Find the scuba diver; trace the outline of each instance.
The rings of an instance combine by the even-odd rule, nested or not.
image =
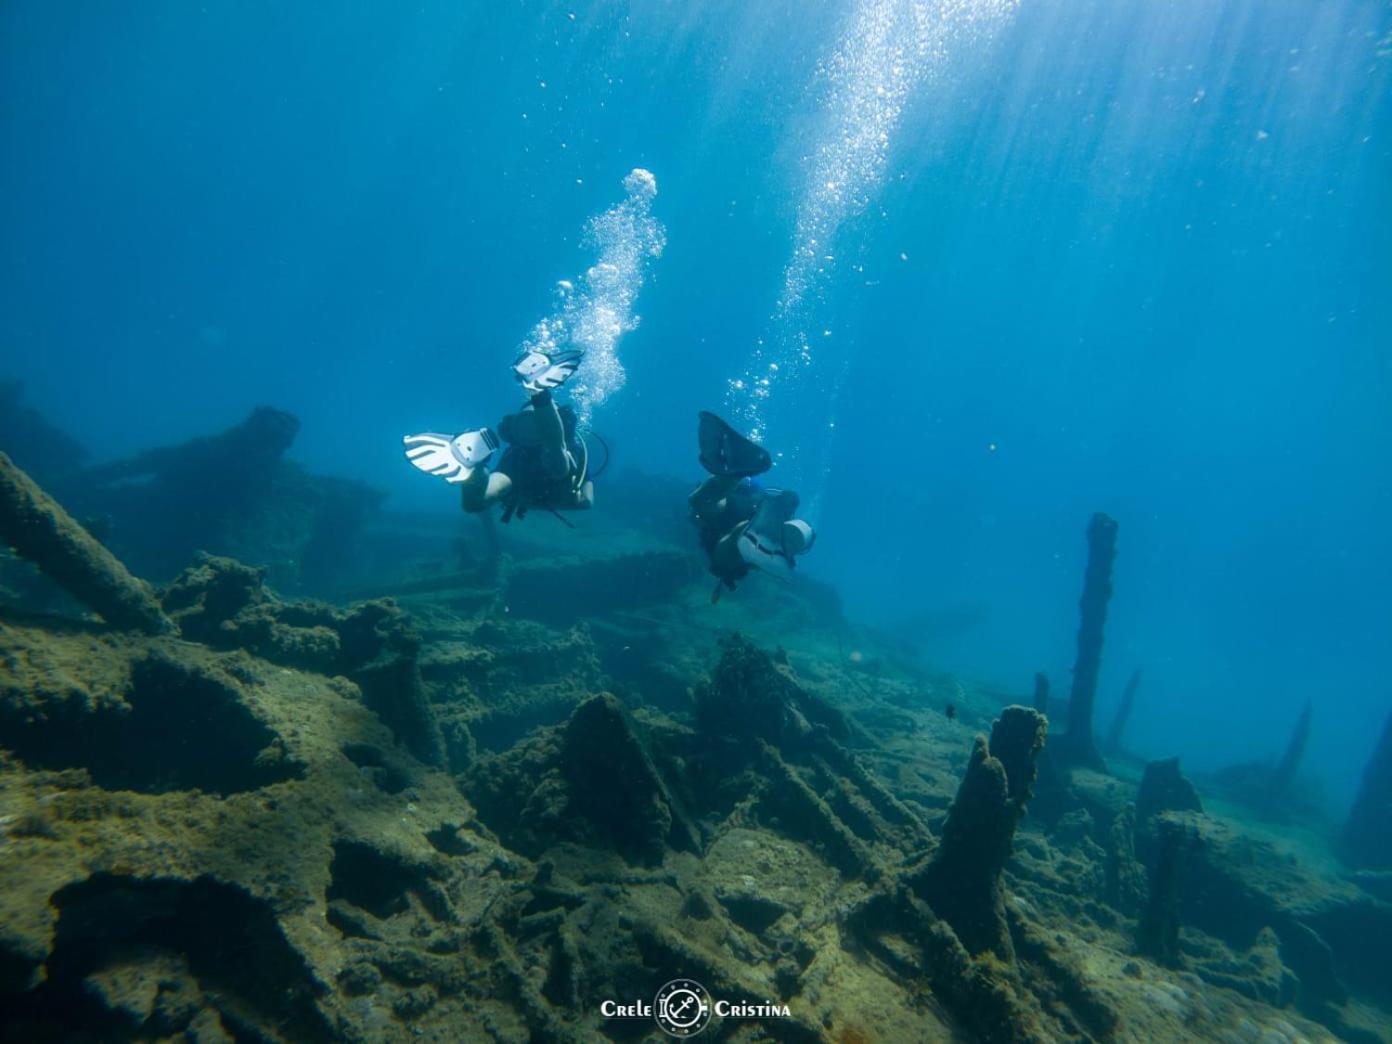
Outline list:
[[[794,517],[800,500],[795,492],[766,488],[755,479],[773,465],[768,452],[740,434],[714,413],[701,410],[697,429],[701,464],[711,474],[688,498],[692,519],[697,527],[700,542],[708,557],[710,572],[719,579],[710,600],[717,603],[724,588],[732,590],[754,568],[785,576],[795,568],[796,558],[810,550],[816,537],[809,523]]]
[[[588,474],[588,448],[577,430],[577,417],[571,406],[558,406],[552,395],[575,373],[585,353],[578,350],[531,350],[524,350],[513,363],[514,376],[529,397],[526,407],[501,419],[496,434],[487,427],[452,436],[428,432],[403,438],[406,458],[420,470],[460,486],[462,509],[472,513],[484,512],[495,503],[503,504],[502,522],[523,516],[534,506],[558,515],[560,511],[589,509],[593,504],[593,483]],[[509,444],[491,471],[487,465],[502,442]]]

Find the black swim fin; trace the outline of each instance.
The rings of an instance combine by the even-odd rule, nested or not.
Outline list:
[[[767,451],[740,434],[719,417],[709,411],[699,411],[698,435],[701,465],[714,476],[748,477],[764,473],[772,466],[772,459]]]

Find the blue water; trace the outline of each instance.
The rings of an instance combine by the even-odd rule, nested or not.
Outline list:
[[[31,401],[105,458],[219,429],[268,402],[303,419],[295,455],[318,472],[359,476],[391,492],[393,507],[450,511],[454,502],[400,461],[400,434],[492,422],[516,400],[506,369],[516,347],[596,259],[584,223],[626,198],[620,181],[635,166],[653,171],[666,250],[644,267],[632,328],[616,344],[627,382],[594,411],[620,466],[697,478],[690,418],[703,406],[732,411],[782,455],[775,476],[802,491],[822,534],[806,570],[838,585],[854,617],[894,626],[926,612],[942,623],[921,637],[935,663],[1025,692],[1038,668],[1066,689],[1088,515],[1103,509],[1120,520],[1120,552],[1100,697],[1104,717],[1134,666],[1147,672],[1130,739],[1144,755],[1180,754],[1195,769],[1274,754],[1307,698],[1316,706],[1310,761],[1336,803],[1348,795],[1392,695],[1392,475],[1388,348],[1392,347],[1392,8],[1383,2],[1118,4],[1089,0],[918,4],[900,1],[549,4],[9,3],[0,14],[0,371],[25,381]],[[762,402],[730,386],[782,364]]]

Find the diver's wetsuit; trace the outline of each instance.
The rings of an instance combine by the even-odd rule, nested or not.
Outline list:
[[[494,502],[504,504],[504,522],[536,505],[551,512],[590,508],[593,503],[593,483],[588,474],[588,455],[585,441],[578,434],[574,409],[557,407],[552,395],[575,373],[585,354],[580,348],[550,346],[524,348],[512,366],[513,375],[530,399],[524,408],[504,418],[497,428],[508,446],[497,466],[490,471],[488,463],[500,445],[499,437],[486,427],[452,436],[431,431],[402,437],[406,459],[417,469],[460,487],[462,508],[470,513],[486,512]]]
[[[549,392],[540,392],[521,410],[502,419],[497,432],[508,445],[496,467],[491,470],[481,467],[461,486],[462,505],[466,511],[481,511],[494,502],[504,503],[503,522],[524,515],[532,506],[553,511],[591,508],[594,488],[587,478],[587,451],[577,432],[577,418],[570,406],[558,407]]]
[[[722,588],[732,589],[754,568],[786,575],[795,567],[795,558],[809,550],[816,536],[810,525],[795,516],[799,500],[795,492],[764,488],[754,478],[768,471],[774,464],[769,453],[708,410],[698,413],[698,441],[700,462],[710,475],[688,498],[692,519],[697,525],[700,542],[708,557],[712,574],[721,580],[712,594],[712,601],[718,600]]]
[[[795,492],[763,488],[748,477],[713,475],[705,480],[690,496],[688,501],[701,545],[708,555],[710,572],[731,590],[753,569],[738,546],[741,539],[751,540],[772,556],[784,561],[789,569],[793,568],[795,556],[784,551],[782,525],[795,516],[799,500]]]
[[[738,551],[737,540],[744,527],[754,517],[760,492],[748,477],[711,475],[688,498],[692,519],[697,527],[699,541],[709,560],[711,573],[732,590],[751,569]]]

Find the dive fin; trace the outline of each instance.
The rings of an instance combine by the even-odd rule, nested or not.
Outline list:
[[[545,391],[552,391],[563,385],[575,372],[583,358],[584,354],[581,350],[569,349],[548,353],[532,350],[525,350],[519,354],[513,365],[514,376],[528,394],[535,395]]]
[[[485,428],[455,436],[432,433],[424,433],[403,437],[405,457],[418,469],[428,474],[444,478],[448,483],[456,484],[466,482],[476,467],[485,464],[498,445],[497,439],[489,429]]]
[[[711,475],[738,477],[749,477],[767,472],[773,463],[767,450],[741,435],[726,422],[709,411],[699,411],[698,436],[701,463]]]

